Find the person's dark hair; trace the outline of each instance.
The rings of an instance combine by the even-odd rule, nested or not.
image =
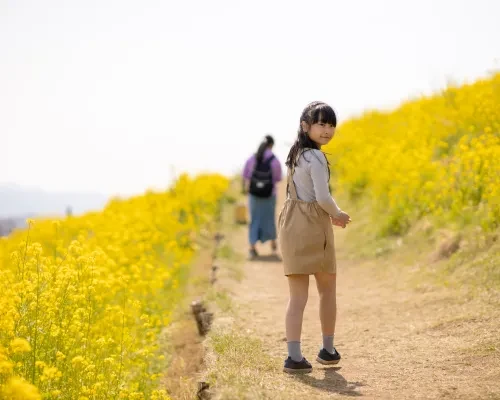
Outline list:
[[[299,123],[299,127],[297,137],[289,152],[285,165],[290,168],[297,166],[298,156],[303,149],[319,149],[318,145],[314,142],[302,128],[302,122],[306,122],[309,126],[319,122],[332,125],[336,128],[337,122],[336,114],[333,109],[327,104],[318,100],[307,105],[303,111]]]
[[[266,149],[271,146],[274,145],[274,140],[272,136],[270,135],[266,135],[263,140],[260,144],[256,153],[256,157],[257,163],[259,163],[263,160],[263,156]]]

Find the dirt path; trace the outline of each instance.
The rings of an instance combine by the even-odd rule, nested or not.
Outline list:
[[[309,398],[318,399],[351,397],[356,396],[373,399],[459,399],[500,398],[500,309],[482,296],[473,297],[442,289],[420,292],[400,284],[401,280],[396,272],[393,278],[382,280],[374,273],[377,264],[353,265],[343,261],[342,250],[338,245],[338,314],[335,344],[343,358],[337,367],[325,368],[314,361],[321,342],[321,331],[318,313],[318,299],[314,278],[310,277],[309,300],[305,312],[302,341],[303,353],[313,363],[313,373],[294,378],[281,372],[283,361],[286,357],[284,317],[288,295],[287,281],[283,275],[281,263],[270,260],[246,261],[243,266],[244,277],[241,283],[231,283],[231,293],[238,310],[237,315],[238,325],[246,328],[245,336],[261,339],[263,350],[277,362],[276,368],[263,377],[252,395],[244,398]],[[241,228],[230,238],[232,247],[246,252],[246,228]],[[336,228],[336,241],[342,243],[342,232]],[[272,387],[278,388],[276,394],[272,394]]]

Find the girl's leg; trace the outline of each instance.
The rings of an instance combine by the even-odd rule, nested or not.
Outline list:
[[[308,298],[309,275],[288,275],[289,293],[289,300],[286,313],[286,336],[288,347],[288,352],[290,357],[297,362],[301,361],[303,357],[300,348],[300,344],[303,316],[304,311]]]
[[[336,274],[331,274],[323,272],[315,274],[316,282],[320,300],[320,305],[319,314],[322,328],[323,338],[323,348],[327,350],[330,354],[336,352],[333,345],[333,340],[335,331],[336,317]]]
[[[273,252],[276,252],[277,250],[277,243],[275,239],[271,241],[271,248]]]

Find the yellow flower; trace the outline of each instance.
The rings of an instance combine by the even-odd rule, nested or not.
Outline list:
[[[12,377],[7,383],[4,387],[0,387],[0,391],[1,397],[6,399],[13,400],[40,400],[41,397],[37,388],[29,383],[22,379],[17,377]]]
[[[42,361],[39,360],[35,362],[35,366],[41,370],[42,370],[46,367],[46,363]]]
[[[62,374],[56,367],[45,367],[42,374],[41,379],[42,381],[53,380],[57,380],[61,378]]]
[[[13,354],[22,353],[27,353],[31,351],[31,347],[29,343],[26,339],[20,338],[16,338],[11,341],[10,346],[11,351]]]
[[[219,204],[230,182],[221,175],[203,175],[193,178],[183,174],[169,191],[146,194],[127,199],[114,199],[101,211],[54,221],[42,219],[28,222],[29,230],[14,232],[0,244],[0,307],[3,316],[0,320],[0,366],[0,380],[4,383],[12,377],[8,387],[2,386],[0,398],[30,399],[30,386],[23,379],[30,379],[35,374],[40,393],[35,389],[36,398],[79,397],[106,398],[109,381],[120,398],[143,398],[168,399],[157,391],[160,379],[147,379],[160,376],[162,366],[151,366],[152,371],[145,375],[140,373],[158,351],[158,340],[173,310],[181,299],[183,282],[178,278],[193,259],[194,253],[188,245],[202,229],[208,229],[219,209]],[[37,359],[34,366],[31,358],[19,356],[32,350],[25,338],[37,332]]]
[[[81,365],[84,363],[84,358],[81,356],[77,356],[73,358],[71,362],[74,368],[75,367]]]
[[[462,213],[465,208],[472,207],[474,221],[488,231],[496,229],[500,215],[500,205],[494,194],[500,184],[500,175],[492,166],[497,164],[500,157],[500,110],[498,106],[500,93],[496,88],[500,85],[500,72],[471,84],[449,89],[435,95],[406,102],[393,111],[385,112],[369,111],[340,125],[335,139],[323,149],[330,157],[332,164],[332,186],[336,195],[348,204],[352,200],[366,199],[366,204],[373,210],[374,217],[384,214],[384,220],[378,226],[381,234],[403,234],[416,219],[425,214],[437,215],[438,212],[458,222],[471,217],[471,213]]]
[[[56,325],[54,325],[51,327],[50,336],[55,337],[59,336],[60,332],[59,326],[58,328]]]
[[[13,363],[10,361],[3,359],[5,360],[0,359],[0,376],[5,375],[9,375],[12,373],[13,367]]]

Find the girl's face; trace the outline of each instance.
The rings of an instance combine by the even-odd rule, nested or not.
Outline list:
[[[333,137],[335,133],[335,128],[332,124],[324,123],[320,121],[320,122],[310,125],[309,126],[306,122],[302,122],[302,127],[303,131],[307,133],[311,140],[320,146],[328,144]]]

